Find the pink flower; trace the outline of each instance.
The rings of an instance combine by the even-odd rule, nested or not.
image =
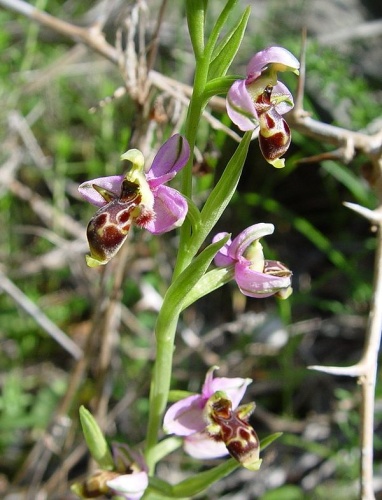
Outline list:
[[[232,404],[233,409],[237,408],[246,390],[247,386],[251,383],[251,379],[233,378],[225,378],[221,377],[213,378],[213,371],[218,367],[212,367],[207,373],[205,381],[203,385],[201,394],[192,395],[181,400],[171,406],[166,412],[163,425],[165,432],[185,437],[184,444],[184,448],[187,453],[195,458],[204,459],[217,458],[228,454],[226,446],[224,442],[213,439],[208,433],[207,428],[209,423],[208,417],[205,413],[205,408],[209,399],[217,392],[223,391]]]
[[[214,259],[216,266],[223,267],[234,266],[234,273],[235,279],[242,293],[247,296],[257,298],[262,298],[277,294],[282,298],[287,298],[291,292],[291,271],[278,261],[265,260],[259,239],[264,236],[272,234],[274,230],[274,226],[270,224],[259,223],[249,227],[243,231],[233,240],[229,239],[228,241],[217,254]],[[213,242],[219,241],[229,233],[222,232],[218,234],[213,238]]]
[[[290,52],[281,47],[270,47],[254,55],[247,66],[247,79],[238,80],[233,84],[227,95],[227,112],[232,121],[243,131],[252,130],[260,126],[259,139],[260,147],[264,157],[268,162],[277,168],[283,168],[284,160],[279,158],[287,151],[290,144],[291,136],[289,127],[281,115],[292,109],[294,105],[292,95],[286,86],[277,80],[277,73],[281,71],[291,71],[298,74],[299,62]]]
[[[87,263],[91,267],[107,263],[118,251],[126,239],[132,223],[144,228],[154,234],[161,234],[169,231],[181,225],[186,217],[188,208],[187,201],[179,192],[165,184],[174,177],[179,170],[185,166],[189,157],[189,146],[185,138],[177,134],[170,138],[159,150],[147,172],[144,169],[144,159],[142,153],[135,149],[128,151],[121,156],[121,160],[129,160],[132,164],[130,168],[126,174],[98,178],[85,182],[79,186],[79,192],[85,200],[100,208],[89,222],[87,233],[90,249],[90,256],[87,256]]]
[[[139,500],[143,495],[149,483],[148,476],[148,468],[141,454],[133,450],[126,444],[114,444],[113,449],[113,456],[118,469],[121,473],[113,478],[106,481],[106,483],[112,494],[117,495],[127,500]]]
[[[107,481],[107,486],[109,487],[113,494],[123,498],[126,500],[139,500],[143,495],[148,485],[148,476],[146,472],[133,472],[132,474],[128,474],[120,475],[112,479]]]
[[[112,457],[113,463],[106,469],[97,469],[91,475],[81,482],[75,483],[71,486],[71,490],[81,498],[98,498],[105,495],[109,498],[113,495],[126,500],[139,500],[144,494],[149,484],[148,473],[148,468],[141,454],[133,450],[126,444],[114,443]],[[92,440],[90,450],[94,446],[97,450],[97,444]],[[91,431],[87,438],[95,438]],[[97,426],[97,424],[92,423],[91,427]],[[101,432],[99,428],[97,432]]]

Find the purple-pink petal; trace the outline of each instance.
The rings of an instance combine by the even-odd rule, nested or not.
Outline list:
[[[202,394],[201,394],[204,401],[203,404],[203,408],[206,402],[214,392],[213,387],[214,375],[214,371],[218,369],[218,366],[214,365],[207,371],[205,379],[202,388]],[[216,235],[215,238],[219,236],[220,235]],[[223,234],[225,233],[221,233],[219,234]]]
[[[131,474],[124,474],[116,477],[108,481],[107,482],[108,487],[112,489],[116,494],[122,496],[127,500],[139,500],[143,495],[148,485],[148,476],[146,472],[140,471],[142,472],[134,472]]]
[[[236,261],[229,256],[229,249],[232,241],[230,238],[214,257],[214,262],[217,267],[225,267],[231,265]],[[222,232],[215,235],[213,239],[213,243],[215,243],[223,238],[229,234],[225,232]]]
[[[180,436],[188,436],[205,428],[206,424],[203,415],[203,408],[206,401],[201,395],[192,395],[177,402],[170,406],[165,415],[163,425],[165,432],[174,434]]]
[[[202,389],[203,409],[208,399],[217,391],[224,391],[232,402],[233,408],[237,407],[245,393],[247,386],[251,383],[251,379],[221,377],[214,377],[214,371],[219,368],[215,366],[208,370]]]
[[[287,87],[281,82],[277,82],[277,84],[273,87],[271,100],[275,100],[277,97],[277,95],[284,96],[284,100],[276,104],[275,108],[280,115],[284,114],[290,111],[294,106],[294,102],[293,97],[291,93]]]
[[[191,435],[185,438],[184,443],[184,449],[186,453],[193,457],[197,459],[212,459],[221,457],[225,456],[229,454],[225,445],[224,442],[219,442],[215,441],[205,432],[199,432]]]
[[[115,193],[116,197],[119,197],[123,180],[125,176],[123,175],[119,175],[113,176],[102,177],[90,180],[83,183],[77,188],[81,196],[88,202],[98,207],[102,207],[108,203],[101,195],[99,192],[94,189],[93,185],[96,185],[111,192]]]
[[[247,296],[257,298],[264,298],[275,294],[281,289],[286,289],[291,285],[291,281],[290,277],[285,277],[275,276],[255,271],[250,268],[250,261],[243,261],[237,263],[235,266],[235,279],[242,293]]]
[[[190,153],[189,146],[187,140],[177,133],[164,143],[159,150],[154,159],[151,167],[146,175],[150,187],[155,187],[172,179],[180,169],[184,167],[188,160]]]
[[[186,199],[176,190],[167,186],[160,185],[153,191],[154,199],[154,204],[153,209],[156,215],[155,219],[147,223],[144,227],[153,234],[161,234],[180,226],[183,222],[187,214],[188,206]]]
[[[235,378],[217,377],[212,380],[210,391],[210,396],[212,396],[215,392],[219,391],[223,391],[232,402],[232,409],[236,409],[242,399],[249,384],[252,382],[251,379]]]
[[[252,130],[258,126],[258,116],[252,99],[246,87],[246,80],[236,80],[228,92],[226,101],[227,113],[232,121],[242,130],[245,131]]]
[[[228,255],[233,259],[237,261],[242,257],[245,251],[251,243],[265,236],[272,234],[274,231],[274,226],[271,224],[259,223],[254,225],[250,226],[241,232],[232,242],[230,246],[228,251]]]
[[[299,61],[286,49],[282,47],[269,47],[257,53],[252,57],[247,66],[247,76],[251,81],[259,76],[262,72],[269,64],[274,63],[278,63],[292,69],[297,70],[299,67]]]

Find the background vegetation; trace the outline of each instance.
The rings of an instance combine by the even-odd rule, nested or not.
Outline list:
[[[49,498],[70,498],[67,485],[85,471],[83,440],[78,428],[78,406],[91,406],[100,388],[97,349],[103,343],[91,329],[100,310],[93,310],[102,286],[111,276],[85,267],[85,228],[94,210],[78,198],[76,185],[87,179],[120,172],[119,155],[127,149],[136,116],[127,94],[90,114],[89,110],[124,83],[118,69],[94,53],[13,13],[1,9],[0,152],[0,269],[50,320],[82,347],[95,335],[89,368],[67,406],[67,414],[48,443],[45,439],[68,391],[76,362],[8,293],[0,293],[0,472],[0,494],[32,495],[42,484]],[[294,294],[286,301],[245,299],[231,283],[185,311],[177,342],[173,388],[198,390],[207,367],[217,363],[222,374],[254,378],[246,397],[258,405],[251,422],[260,436],[280,430],[285,434],[265,452],[261,475],[240,469],[209,491],[205,498],[247,499],[357,498],[357,480],[359,473],[359,392],[355,380],[335,377],[307,370],[307,365],[351,364],[358,359],[362,350],[371,291],[374,239],[368,223],[342,206],[342,201],[353,201],[374,209],[376,201],[361,173],[366,159],[360,157],[347,166],[329,159],[310,164],[301,160],[331,149],[295,132],[284,171],[277,171],[266,164],[253,141],[239,188],[218,229],[236,232],[256,222],[272,222],[278,230],[267,241],[267,256],[283,261],[294,271]],[[167,286],[178,242],[174,233],[156,240],[136,230],[129,241],[128,262],[122,290],[121,325],[108,340],[113,347],[108,371],[102,374],[103,390],[109,391],[106,417],[108,437],[135,444],[144,439],[150,372],[154,343],[152,331],[160,298]],[[355,130],[375,127],[380,117],[382,94],[377,74],[361,63],[366,46],[376,40],[349,38],[332,46],[321,39],[318,30],[308,37],[306,108],[318,119]],[[260,48],[276,43],[299,55],[301,26],[314,12],[316,2],[256,2],[242,50],[230,72],[242,74],[249,57]],[[164,19],[155,69],[184,83],[192,82],[192,62],[182,2],[171,1]],[[235,146],[234,141],[204,122],[198,135],[202,156],[196,172],[197,194],[202,201]],[[97,13],[95,2],[37,0],[38,7],[61,18],[81,24],[89,23]],[[162,465],[161,473],[174,482],[201,465],[178,452]],[[375,449],[377,483],[382,492],[382,385],[377,386]],[[116,27],[123,22],[125,11],[117,1],[106,26],[107,38],[114,41]],[[375,14],[355,4],[344,12],[371,20]],[[160,2],[149,2],[151,27],[156,18]],[[170,134],[169,124],[159,130],[165,139]],[[226,115],[215,113],[227,124]],[[50,450],[45,460],[44,449]]]

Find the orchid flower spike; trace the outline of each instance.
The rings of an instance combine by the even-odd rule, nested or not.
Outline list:
[[[182,225],[187,213],[188,207],[186,199],[176,190],[165,185],[187,162],[190,152],[188,142],[181,135],[177,134],[170,138],[159,150],[147,172],[144,168],[144,157],[139,150],[133,149],[128,151],[121,156],[121,160],[127,160],[131,162],[131,166],[126,174],[99,178],[84,182],[78,188],[81,195],[85,200],[100,208],[88,224],[87,233],[91,256],[87,256],[87,264],[91,267],[105,264],[114,257],[126,239],[132,223],[144,228],[153,234],[162,234]]]
[[[213,373],[218,367],[214,366],[208,371],[200,394],[191,395],[170,406],[165,415],[163,425],[165,432],[184,437],[184,449],[190,456],[200,459],[209,459],[224,456],[229,453],[233,454],[227,444],[226,434],[220,431],[215,424],[219,426],[221,422],[217,407],[210,399],[216,394],[223,394],[230,413],[236,410],[245,393],[247,386],[251,383],[251,379],[218,377],[214,378]]]
[[[214,260],[216,266],[221,267],[234,266],[234,277],[242,293],[247,296],[257,298],[262,298],[276,295],[281,298],[286,298],[292,293],[291,282],[291,278],[292,272],[279,261],[265,260],[261,244],[259,239],[267,235],[272,234],[274,230],[274,226],[270,224],[259,223],[249,227],[243,231],[233,240],[229,239],[217,254]],[[218,241],[228,235],[228,233],[222,232],[214,236],[213,242]]]
[[[299,62],[289,51],[281,47],[270,47],[254,55],[247,66],[247,75],[245,79],[237,80],[230,89],[227,96],[227,112],[232,121],[243,131],[253,130],[259,126],[259,142],[262,153],[265,159],[276,168],[284,167],[285,160],[281,158],[289,147],[291,140],[291,133],[288,125],[281,115],[285,114],[293,108],[294,104],[292,95],[286,86],[277,80],[277,73],[288,71],[298,74]]]

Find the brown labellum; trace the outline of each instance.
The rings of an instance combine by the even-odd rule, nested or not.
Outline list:
[[[131,227],[133,211],[141,204],[141,197],[139,185],[124,179],[122,185],[121,194],[119,198],[114,199],[99,209],[90,221],[87,228],[87,234],[90,250],[90,259],[88,259],[88,264],[98,265],[105,264],[116,254],[125,240]]]

